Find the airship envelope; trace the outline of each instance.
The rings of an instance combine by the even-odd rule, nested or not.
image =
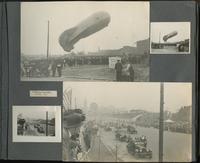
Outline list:
[[[59,42],[62,47],[65,51],[69,52],[74,48],[74,44],[76,44],[80,39],[85,38],[99,31],[107,26],[109,26],[108,25],[110,21],[110,15],[106,12],[102,11],[93,14],[81,22],[77,25],[71,28],[66,30],[62,33],[61,34],[59,38]]]
[[[177,35],[179,33],[176,31],[174,31],[164,36],[163,37],[163,41],[165,41],[165,43],[168,39],[173,37]]]

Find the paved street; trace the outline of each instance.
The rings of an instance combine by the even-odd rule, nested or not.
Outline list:
[[[39,134],[36,128],[34,128],[34,126],[30,124],[30,126],[29,124],[26,131],[25,129],[24,135],[29,136],[39,136]]]
[[[96,161],[101,162],[116,162],[116,157],[112,151],[108,149],[108,147],[104,144],[99,136],[95,136],[92,141],[92,143],[90,151],[88,152],[88,156],[90,160],[88,161],[98,162]]]
[[[115,135],[114,131],[104,131],[102,128],[100,131],[101,139],[106,146],[114,153],[117,151],[118,158],[123,161],[128,162],[136,161],[137,162],[143,161],[146,162],[153,162],[158,161],[159,145],[158,146],[159,140],[159,130],[157,129],[151,128],[137,127],[138,134],[134,134],[133,133],[132,138],[144,135],[147,137],[147,148],[151,149],[153,154],[152,159],[140,159],[136,158],[130,154],[128,152],[126,147],[127,143],[118,141],[115,139]],[[191,158],[191,134],[176,133],[174,132],[165,131],[164,134],[164,158],[163,156],[164,161],[168,161],[170,162],[175,160],[181,162],[187,160],[189,161]]]

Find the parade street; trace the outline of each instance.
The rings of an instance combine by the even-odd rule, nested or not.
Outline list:
[[[146,135],[148,140],[147,147],[151,149],[153,153],[152,159],[144,159],[136,158],[127,151],[126,142],[121,142],[115,139],[115,132],[113,131],[105,131],[102,129],[100,129],[100,139],[97,135],[93,141],[93,143],[94,143],[88,155],[91,160],[92,158],[92,161],[96,161],[100,159],[102,159],[100,161],[106,160],[107,161],[111,161],[126,162],[130,162],[134,161],[139,162],[143,161],[146,162],[153,162],[158,161],[158,152],[159,148],[158,143],[159,138],[158,137],[158,130],[153,128],[151,128],[137,127],[138,132],[139,133],[131,136],[136,137],[143,135]],[[189,149],[186,147],[192,142],[188,142],[188,137],[192,136],[189,134],[176,133],[165,131],[164,148],[164,160],[167,161],[171,161],[176,159],[180,161],[184,160],[189,159],[188,152]],[[180,157],[180,149],[182,150],[181,155]],[[98,153],[100,153],[100,157],[98,157]],[[177,143],[178,141],[178,145],[174,145]],[[99,146],[99,142],[100,140],[100,144]],[[117,160],[116,158],[117,155]]]

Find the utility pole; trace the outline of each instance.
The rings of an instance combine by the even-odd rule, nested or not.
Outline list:
[[[47,60],[49,57],[49,19],[48,21],[47,34]]]
[[[160,85],[160,113],[159,128],[159,162],[163,162],[163,137],[164,129],[163,131],[164,125],[164,121],[163,123],[164,119],[164,83],[161,82]]]
[[[46,111],[46,136],[48,136],[48,111]]]
[[[99,140],[98,153],[98,159],[100,162],[100,142],[101,144],[100,136],[100,132],[99,135]]]
[[[116,162],[118,162],[118,158],[117,157],[118,153],[118,149],[117,142],[116,143]]]
[[[118,161],[118,156],[117,158],[118,152],[118,144],[116,139],[116,154],[115,152],[116,156],[115,154],[116,159],[115,157],[117,163]],[[117,117],[117,127],[119,127],[119,119]],[[117,129],[117,133],[119,130],[120,129]],[[117,114],[116,113],[116,115],[117,115]]]

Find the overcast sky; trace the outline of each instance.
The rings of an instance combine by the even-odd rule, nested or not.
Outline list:
[[[99,83],[93,82],[86,82],[82,83],[78,82],[70,83],[72,82],[64,82],[64,90],[71,87],[73,96],[73,107],[74,105],[74,98],[76,97],[78,106],[83,106],[85,98],[87,99],[87,103],[96,102],[100,106],[109,106],[111,105],[117,108],[127,108],[127,110],[132,109],[142,109],[148,111],[159,112],[160,98],[160,83],[140,83],[142,82],[136,83],[117,83],[103,82]],[[192,85],[189,83],[164,83],[164,91],[165,107],[168,111],[175,112],[182,106],[186,106],[191,105],[192,95]]]
[[[15,106],[17,113],[17,115],[22,114],[22,115],[24,118],[39,119],[46,119],[46,113],[48,110],[48,115],[49,119],[55,118],[56,110],[57,108],[53,106]]]
[[[94,13],[100,11],[105,11],[109,13],[111,18],[109,25],[100,31],[90,36],[79,41],[74,47],[73,51],[86,51],[84,52],[93,51],[97,51],[98,48],[103,49],[117,49],[127,45],[131,46],[135,46],[136,41],[149,38],[149,2],[44,2],[21,2],[21,52],[25,54],[46,54],[47,36],[47,25],[48,19],[50,22],[50,53],[53,54],[66,54],[66,53],[59,44],[58,39],[60,35],[63,31],[72,27],[76,25],[83,20]]]
[[[160,42],[163,43],[163,36],[168,34],[174,31],[176,31],[179,33],[175,36],[170,38],[167,42],[171,42],[182,41],[186,39],[190,39],[190,22],[155,22],[151,23],[151,41],[155,42],[159,42],[159,34],[160,36]]]

